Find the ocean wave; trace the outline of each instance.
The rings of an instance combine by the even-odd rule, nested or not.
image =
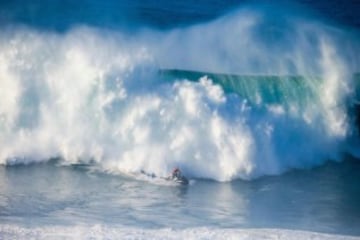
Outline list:
[[[353,94],[351,80],[357,60],[352,53],[359,48],[355,40],[344,31],[329,27],[322,23],[306,22],[288,16],[266,23],[269,16],[254,11],[239,11],[212,22],[191,27],[160,32],[148,29],[131,35],[119,32],[96,29],[84,26],[75,28],[63,34],[40,31],[23,27],[4,29],[0,37],[0,146],[0,164],[7,164],[37,162],[59,157],[68,163],[91,162],[110,172],[138,172],[142,170],[164,176],[175,166],[181,167],[186,175],[192,177],[228,181],[238,178],[249,179],[264,175],[281,173],[292,168],[312,167],[330,159],[339,159],[347,139],[355,131],[347,110],[347,101]],[[253,91],[252,99],[238,94],[225,91],[223,86],[205,75],[194,81],[175,76],[169,81],[163,79],[159,73],[162,68],[174,68],[218,72],[273,75],[290,74],[300,74],[306,76],[320,76],[320,82],[305,77],[313,97],[294,101],[287,101],[287,95],[296,90],[293,85],[283,86],[283,103],[268,103],[264,97],[262,87],[254,88],[253,83],[245,84],[244,89]]]

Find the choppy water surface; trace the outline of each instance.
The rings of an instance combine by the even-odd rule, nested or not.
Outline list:
[[[107,226],[121,226],[151,229],[164,228],[183,229],[191,227],[234,228],[273,228],[294,229],[330,233],[359,235],[360,209],[358,203],[360,199],[360,189],[357,184],[360,179],[360,165],[358,161],[350,160],[343,163],[330,163],[312,170],[293,171],[281,176],[264,177],[254,181],[237,181],[222,183],[197,179],[188,186],[176,186],[132,179],[122,176],[109,175],[90,171],[84,166],[67,166],[59,167],[52,164],[44,164],[25,166],[2,167],[0,171],[1,184],[0,209],[1,224],[14,224],[27,227],[46,226],[70,226],[82,224],[103,224]]]

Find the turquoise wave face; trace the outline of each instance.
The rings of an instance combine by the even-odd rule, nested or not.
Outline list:
[[[216,84],[220,84],[224,91],[229,94],[234,93],[243,98],[247,99],[253,104],[280,104],[284,105],[297,102],[308,103],[312,101],[317,101],[316,91],[320,84],[320,78],[318,77],[290,76],[284,76],[248,75],[222,74],[192,71],[173,69],[163,69],[159,71],[161,76],[168,79],[186,79],[192,81],[197,81],[202,77],[206,76]]]
[[[203,77],[208,77],[215,84],[219,84],[226,94],[235,94],[240,97],[245,99],[251,104],[256,106],[265,105],[280,105],[289,109],[292,105],[304,110],[310,104],[319,104],[322,96],[319,93],[325,80],[318,76],[284,75],[243,75],[220,73],[205,72],[175,69],[159,69],[159,75],[166,81],[172,81],[181,79],[191,81],[198,81]],[[348,82],[353,86],[353,92],[347,97],[346,106],[340,106],[348,108],[351,111],[353,107],[360,99],[360,73],[354,73]],[[349,112],[350,115],[356,115],[357,112]]]

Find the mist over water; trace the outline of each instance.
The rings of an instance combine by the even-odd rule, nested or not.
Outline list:
[[[185,27],[166,30],[142,29],[132,32],[117,30],[107,30],[85,26],[76,26],[63,33],[43,31],[27,26],[5,27],[0,36],[0,97],[0,159],[1,165],[45,161],[59,157],[63,159],[64,164],[79,163],[91,163],[106,171],[118,173],[131,173],[145,170],[164,177],[175,166],[180,166],[188,177],[228,181],[239,178],[250,179],[263,175],[278,174],[293,168],[304,168],[316,166],[328,160],[341,160],[341,153],[345,150],[348,138],[354,135],[355,128],[348,111],[349,103],[353,97],[353,74],[359,71],[359,42],[355,33],[314,19],[302,18],[302,12],[294,14],[281,9],[271,13],[265,8],[249,6],[239,9],[212,21]],[[205,76],[195,82],[175,77],[170,81],[163,80],[157,71],[165,68],[245,75],[301,75],[311,96],[277,104],[268,103],[261,88],[255,88],[257,99],[255,104],[236,94],[225,92],[222,87]],[[303,89],[293,89],[293,83],[279,82],[287,95]],[[256,83],[248,82],[249,87]]]

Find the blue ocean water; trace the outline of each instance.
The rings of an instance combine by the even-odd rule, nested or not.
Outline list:
[[[358,2],[324,1],[229,1],[107,1],[84,0],[80,1],[7,1],[0,4],[0,238],[9,239],[98,239],[314,239],[358,239],[360,234],[360,173],[359,150],[360,50]],[[180,186],[162,179],[178,166],[190,180],[190,185]],[[153,174],[155,178],[144,175],[143,171]]]
[[[306,171],[294,170],[281,176],[265,177],[251,181],[238,180],[226,183],[204,180],[198,180],[189,186],[179,186],[150,183],[123,176],[106,174],[90,170],[87,166],[59,166],[55,163],[1,168],[1,224],[12,224],[29,227],[48,226],[75,226],[81,224],[102,224],[112,227],[120,225],[150,229],[183,229],[207,226],[211,228],[254,228],[287,229],[359,236],[359,206],[360,190],[354,183],[358,182],[360,177],[359,171],[360,165],[358,160],[349,160],[344,163],[328,163],[323,166]]]

